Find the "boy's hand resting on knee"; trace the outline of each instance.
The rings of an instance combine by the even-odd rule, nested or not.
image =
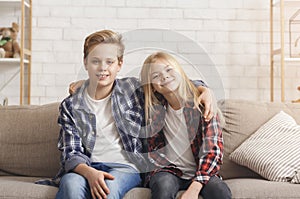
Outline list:
[[[107,194],[111,193],[110,192],[104,180],[106,179],[113,180],[114,178],[112,175],[106,172],[100,171],[95,169],[95,170],[89,173],[88,178],[87,177],[90,186],[91,192],[93,199],[103,199],[107,198]]]
[[[203,186],[201,183],[194,181],[193,181],[187,190],[182,194],[181,199],[198,199],[199,195],[200,192]]]
[[[90,187],[91,194],[93,199],[106,199],[108,194],[110,193],[110,191],[107,186],[105,182],[105,179],[113,180],[114,178],[115,177],[106,172],[100,171],[88,166],[88,165],[83,164],[79,164],[74,170],[77,174],[78,173],[83,176],[87,179]]]

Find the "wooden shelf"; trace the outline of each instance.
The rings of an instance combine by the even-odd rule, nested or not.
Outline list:
[[[6,3],[17,3],[15,2],[19,3],[23,0],[0,0],[0,3],[4,2],[4,3],[8,2]]]
[[[18,64],[22,61],[21,60],[20,58],[0,58],[0,68],[1,66],[1,65],[6,64]],[[27,64],[29,63],[29,60],[27,59],[23,61],[26,65]]]
[[[300,62],[300,58],[294,58],[286,57],[285,56],[284,61],[289,62]]]
[[[25,104],[30,104],[30,99],[31,77],[31,48],[32,26],[32,0],[0,0],[0,4],[1,8],[17,9],[15,11],[20,12],[20,16],[16,16],[16,21],[19,21],[19,26],[20,32],[19,30],[20,42],[19,40],[20,48],[20,58],[0,58],[0,66],[1,72],[10,70],[13,66],[14,68],[19,67],[16,73],[7,81],[2,85],[0,85],[1,90],[5,88],[16,75],[20,74],[20,105]],[[1,18],[3,16],[0,14]]]
[[[284,29],[285,25],[285,18],[287,10],[284,8],[289,7],[299,8],[300,6],[300,0],[270,0],[270,85],[270,100],[274,102],[274,62],[279,60],[275,60],[275,55],[279,58],[280,67],[281,88],[281,101],[284,102],[285,100],[285,63],[289,62],[293,62],[294,63],[299,62],[300,64],[300,57],[298,58],[291,57],[287,57],[284,49],[285,43],[285,38],[286,34]],[[279,19],[280,30],[279,28],[280,36],[280,48],[276,49],[274,49],[274,25],[273,27],[274,19],[274,7],[279,7],[280,21]]]
[[[294,57],[290,58],[292,57],[285,57],[283,58],[284,62],[294,62],[295,63],[300,62],[300,57],[298,58]],[[282,60],[278,59],[273,59],[274,62],[279,62]],[[274,55],[276,55],[275,53]]]
[[[300,1],[298,0],[285,0],[284,3],[285,6],[292,7],[300,6]],[[273,6],[279,6],[280,4],[280,0],[273,0]]]
[[[0,0],[1,8],[2,6],[5,7],[21,7],[22,0]],[[25,0],[24,3],[24,4],[26,7],[30,7],[30,4],[28,0],[27,1]]]

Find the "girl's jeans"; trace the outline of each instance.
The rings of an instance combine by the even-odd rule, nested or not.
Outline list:
[[[110,192],[107,196],[108,199],[120,199],[131,189],[139,185],[141,181],[140,174],[133,168],[127,165],[116,163],[92,163],[92,167],[98,170],[104,171],[109,173],[114,176],[114,180],[105,180]],[[78,174],[72,172],[64,175],[60,182],[59,190],[56,196],[56,199],[90,199],[92,198],[89,185],[87,180],[82,176]]]
[[[175,199],[177,194],[179,190],[186,190],[192,182],[193,181],[189,180],[182,179],[168,172],[159,172],[152,176],[152,177],[149,184],[151,189],[152,199]],[[226,183],[216,176],[212,176],[207,184],[203,186],[203,187],[200,192],[200,195],[205,199],[231,199],[231,192],[229,188]]]

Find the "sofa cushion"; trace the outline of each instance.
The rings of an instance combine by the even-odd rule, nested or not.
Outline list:
[[[250,136],[272,117],[276,114],[281,110],[292,116],[299,125],[300,121],[300,103],[260,102],[245,100],[225,99],[227,100],[220,100],[218,104],[225,118],[226,123],[223,129],[224,145],[224,163],[221,167],[220,173],[224,179],[233,178],[240,178],[244,177],[253,178],[259,178],[260,176],[246,167],[239,165],[235,163],[229,159],[229,155]]]
[[[59,128],[57,124],[58,110],[59,103],[51,103],[53,104],[42,105],[20,106],[13,106],[1,107],[0,112],[0,175],[8,174],[29,176],[54,177],[59,168],[59,153],[57,146]]]
[[[0,198],[3,199],[15,199],[19,198],[34,199],[54,199],[58,189],[57,187],[41,185],[34,184],[34,183],[38,178],[31,177],[27,177],[5,176],[0,176]]]
[[[300,194],[299,184],[294,184],[282,182],[277,182],[260,179],[241,178],[239,179],[231,179],[225,180],[225,181],[231,190],[233,198],[234,199],[295,199],[299,198]]]
[[[123,199],[151,199],[151,190],[149,188],[145,188],[137,187],[139,188],[134,188],[132,189],[128,192],[126,194]],[[183,191],[179,191],[176,196],[176,199],[182,198],[181,197],[181,195],[185,192]],[[198,199],[203,199],[203,197],[199,195]]]
[[[230,155],[230,159],[241,165],[245,166],[258,173],[266,179],[274,181],[287,182],[292,181],[295,183],[300,183],[295,176],[297,171],[300,166],[300,149],[299,145],[300,141],[300,126],[296,124],[295,120],[285,112],[281,111],[262,126],[244,142]]]

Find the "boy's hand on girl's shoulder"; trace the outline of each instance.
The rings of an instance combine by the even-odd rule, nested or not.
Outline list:
[[[201,92],[199,97],[198,98],[199,103],[201,103],[204,107],[204,111],[203,115],[205,119],[206,122],[210,121],[217,113],[217,107],[216,100],[214,96],[212,91],[208,88],[206,87],[200,87],[199,90]]]
[[[78,80],[80,81],[72,82],[69,86],[69,94],[72,95],[76,92],[77,89],[81,87],[85,80]]]

